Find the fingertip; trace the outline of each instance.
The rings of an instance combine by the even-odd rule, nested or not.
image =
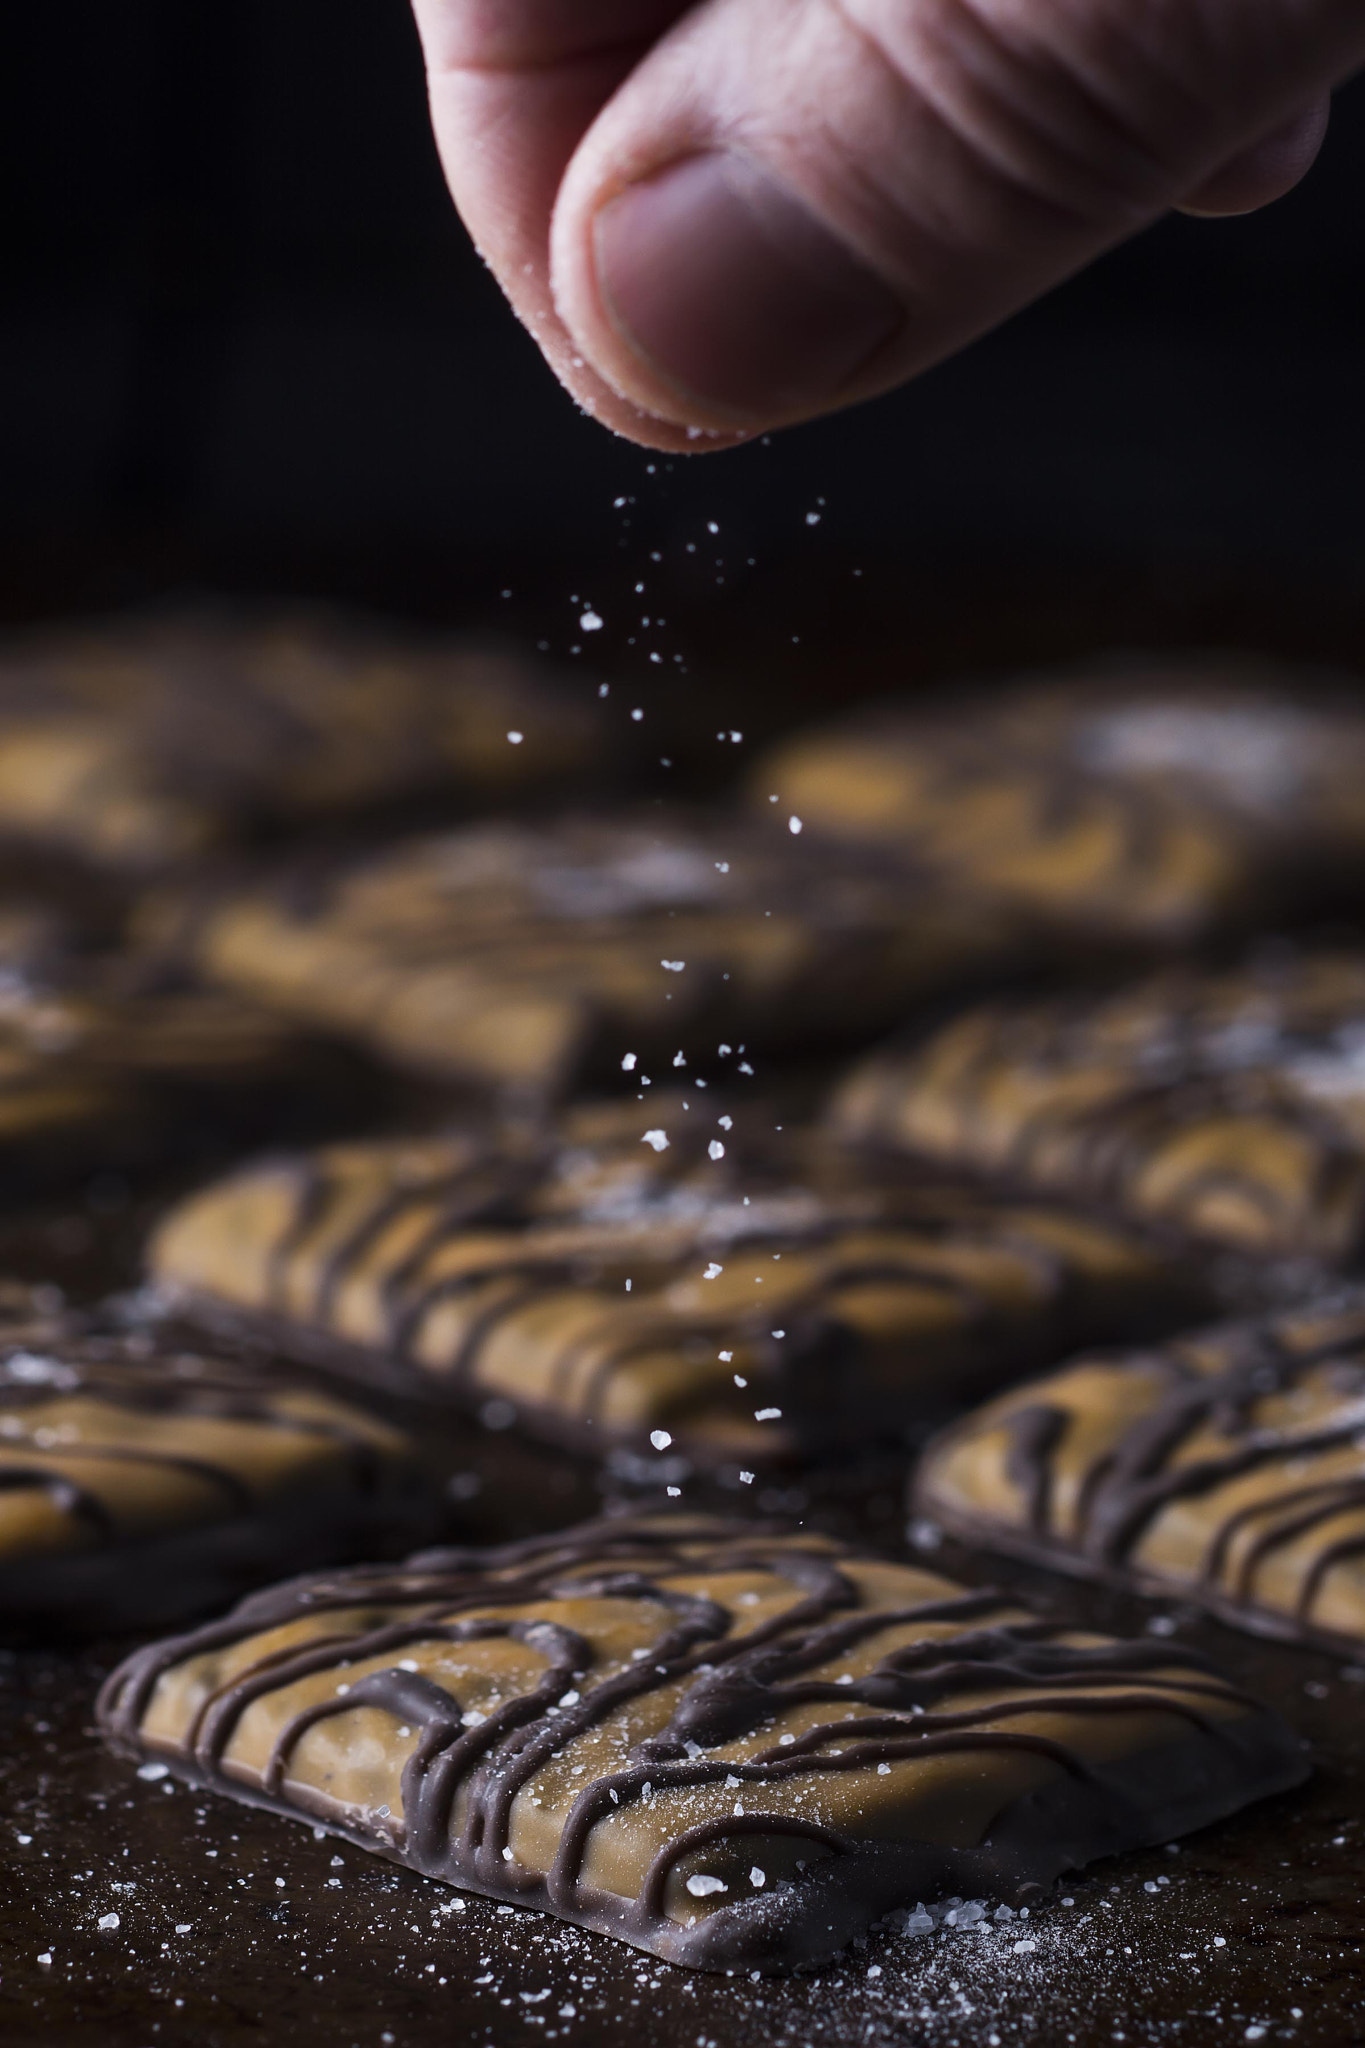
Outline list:
[[[1197,218],[1225,218],[1253,212],[1288,194],[1303,179],[1316,160],[1328,131],[1331,107],[1330,96],[1324,96],[1247,150],[1241,151],[1181,202],[1177,210]]]

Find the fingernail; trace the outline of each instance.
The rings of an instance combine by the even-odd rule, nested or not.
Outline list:
[[[742,419],[766,419],[832,399],[902,322],[903,308],[889,288],[857,260],[796,198],[743,158],[715,152],[690,157],[629,188],[602,208],[594,225],[598,286],[612,322],[636,352],[683,394]]]

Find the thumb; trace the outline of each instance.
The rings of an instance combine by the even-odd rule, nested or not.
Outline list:
[[[710,0],[689,10],[636,62],[577,145],[558,192],[551,232],[551,279],[557,316],[592,379],[660,424],[629,427],[639,439],[677,445],[678,435],[753,432],[816,415],[891,388],[941,359],[1175,205],[1218,206],[1231,165],[1264,163],[1265,138],[1306,132],[1302,112],[1365,61],[1365,7],[1355,0],[888,0]],[[1245,183],[1251,204],[1293,181],[1282,172]]]

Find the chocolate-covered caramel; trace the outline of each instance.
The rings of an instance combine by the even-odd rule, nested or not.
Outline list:
[[[431,1503],[406,1435],[362,1410],[306,1385],[188,1352],[158,1353],[145,1334],[96,1333],[86,1318],[52,1313],[7,1319],[0,1361],[0,1630],[86,1630],[162,1625],[192,1616],[305,1559],[317,1563],[403,1542],[434,1526]]]
[[[835,1094],[831,1123],[841,1134],[1111,1210],[1243,1251],[1350,1263],[1365,1249],[1365,954],[1334,952],[1284,956],[1238,973],[1169,972],[1111,994],[999,1003],[969,1010],[921,1040],[873,1055],[854,1069]]]
[[[159,869],[259,830],[352,813],[423,794],[502,799],[590,772],[603,754],[601,730],[588,705],[544,666],[499,646],[425,640],[319,614],[260,616],[202,613],[115,620],[80,629],[17,635],[0,653],[0,838],[71,855],[123,873]]]
[[[743,821],[619,817],[535,826],[494,825],[406,841],[308,880],[229,896],[196,917],[190,943],[195,960],[212,980],[331,1029],[425,1076],[552,1094],[593,1064],[707,1056],[719,1040],[802,1047],[886,1027],[908,1002],[980,974],[1013,949],[1001,921],[981,912],[968,917],[883,863],[765,835]]]
[[[1294,1735],[1191,1651],[1152,1641],[1121,1643],[1036,1618],[1005,1599],[799,1531],[681,1516],[604,1521],[500,1551],[437,1551],[396,1569],[363,1569],[294,1582],[247,1602],[223,1622],[136,1653],[107,1682],[99,1715],[115,1746],[219,1790],[318,1823],[438,1879],[547,1911],[696,1968],[784,1970],[826,1959],[889,1910],[958,1889],[1010,1894],[1082,1862],[1201,1826],[1306,1774]]]
[[[752,778],[755,807],[766,816],[773,791],[812,827],[910,856],[952,881],[1052,926],[1094,939],[1177,943],[1346,893],[1365,844],[1365,725],[1354,684],[1245,660],[1196,656],[1183,661],[1094,665],[973,696],[947,711],[918,701],[861,711],[841,723],[781,741]]]
[[[1200,1332],[1154,1351],[1080,1361],[1049,1377],[1012,1391],[947,1431],[926,1453],[914,1485],[918,1509],[972,1540],[1078,1573],[1202,1603],[1242,1627],[1358,1653],[1365,1642],[1365,1293],[1354,1290],[1286,1313]]]
[[[555,1440],[673,1446],[713,1459],[806,1455],[902,1436],[1083,1338],[1133,1327],[1170,1328],[1190,1294],[1180,1267],[1136,1234],[1041,1202],[1002,1202],[853,1156],[790,1125],[747,1148],[745,1124],[771,1122],[752,1106],[716,1117],[714,1098],[660,1098],[648,1104],[575,1112],[541,1156],[468,1134],[337,1146],[248,1167],[186,1199],[161,1222],[150,1247],[150,1273],[195,1315],[234,1312],[287,1348],[354,1374],[416,1382],[478,1410],[489,1404]]]

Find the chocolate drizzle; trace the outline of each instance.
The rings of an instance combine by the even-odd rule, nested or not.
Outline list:
[[[1365,1552],[1365,1359],[1358,1295],[1314,1311],[1230,1327],[1154,1353],[1084,1364],[1075,1395],[1069,1372],[1002,1400],[944,1434],[928,1451],[916,1488],[924,1509],[952,1526],[1093,1575],[1181,1589],[1247,1626],[1358,1647],[1365,1634],[1365,1604],[1358,1638],[1315,1617],[1326,1578],[1336,1565]],[[984,1517],[960,1505],[951,1476],[952,1464],[1002,1428],[1007,1441],[1002,1471],[1022,1502],[1018,1522],[1004,1499],[998,1516]],[[1264,1572],[1285,1552],[1344,1516],[1348,1527],[1305,1561],[1290,1605],[1265,1589]],[[1182,1524],[1193,1549],[1187,1574],[1159,1565],[1145,1546],[1166,1513],[1183,1502],[1197,1511]],[[1102,1398],[1093,1376],[1112,1375],[1119,1423],[1079,1465],[1073,1431]],[[1147,1405],[1134,1417],[1124,1404],[1135,1381],[1145,1385]],[[1063,1515],[1056,1506],[1062,1473],[1069,1475],[1072,1504]],[[1310,1422],[1294,1426],[1294,1401],[1316,1403]],[[1249,1500],[1237,1482],[1258,1482]],[[1353,1453],[1344,1472],[1335,1461]]]
[[[1021,1794],[1039,1766],[1128,1840],[1146,1840],[1139,1791],[1084,1734],[1096,1717],[1155,1717],[1152,1740],[1199,1741],[1224,1762],[1207,1767],[1211,1780],[1230,1769],[1259,1710],[1193,1653],[1153,1642],[1071,1644],[1061,1625],[1021,1615],[997,1592],[966,1591],[935,1579],[908,1605],[865,1606],[845,1548],[774,1527],[681,1516],[610,1519],[498,1551],[434,1551],[388,1573],[375,1567],[293,1583],[249,1601],[223,1623],[137,1652],[107,1681],[98,1711],[111,1740],[128,1753],[149,1749],[198,1782],[324,1821],[434,1877],[545,1908],[681,1960],[771,1960],[776,1912],[786,1962],[794,1927],[818,1893],[799,1876],[767,1896],[710,1913],[687,1913],[688,1893],[670,1890],[679,1862],[742,1837],[794,1837],[847,1870],[853,1896],[886,1885],[885,1856],[873,1839],[801,1810],[801,1799],[823,1780],[957,1755],[1009,1757],[1025,1767]],[[308,1730],[360,1707],[380,1710],[417,1734],[402,1767],[402,1816],[336,1809],[297,1755]],[[627,1709],[663,1692],[672,1702],[664,1726],[636,1740],[619,1766],[597,1771],[567,1807],[548,1866],[530,1866],[511,1850],[514,1808],[544,1770]],[[584,1869],[597,1831],[628,1809],[720,1785],[740,1792],[734,1813],[704,1815],[661,1841],[634,1898],[603,1890]],[[394,1654],[415,1645],[497,1639],[521,1642],[544,1662],[543,1676],[483,1717]],[[390,1658],[286,1718],[254,1785],[230,1755],[248,1707],[300,1681]],[[593,1644],[560,1617],[563,1602],[624,1601],[658,1611],[658,1628],[622,1665],[599,1672]],[[211,1691],[173,1738],[142,1732],[163,1681],[201,1656],[235,1652],[234,1675]],[[750,1574],[788,1584],[796,1597],[747,1630],[737,1609],[696,1586]],[[862,1674],[812,1675],[885,1633],[939,1630],[892,1646]],[[923,1882],[926,1856],[947,1873],[953,1855],[905,1843],[900,1883]],[[777,1740],[788,1710],[827,1703],[839,1714]],[[280,1643],[289,1623],[323,1621],[324,1633]],[[745,1757],[713,1752],[767,1732],[771,1738]],[[278,1645],[251,1658],[253,1636]]]

